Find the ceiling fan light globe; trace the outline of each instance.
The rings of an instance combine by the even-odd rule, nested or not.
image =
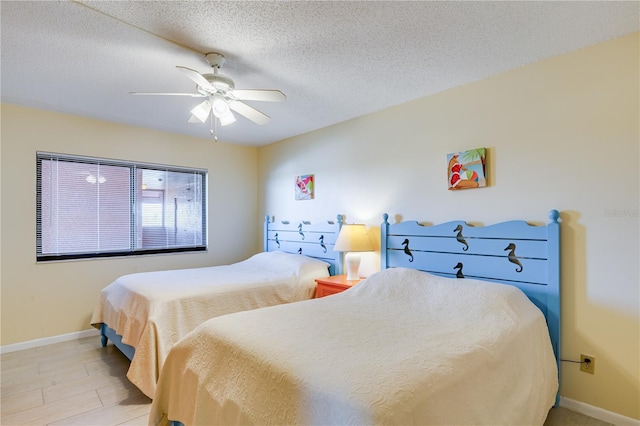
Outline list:
[[[226,101],[220,96],[214,96],[211,106],[213,110],[214,115],[219,118],[228,115],[230,111],[229,107]]]
[[[236,120],[234,114],[230,111],[226,114],[222,116],[219,117],[221,124],[221,126],[224,126],[229,125],[235,122]]]
[[[209,113],[211,109],[211,105],[209,101],[207,100],[206,100],[199,104],[190,111],[192,115],[202,122],[204,123],[208,117]]]

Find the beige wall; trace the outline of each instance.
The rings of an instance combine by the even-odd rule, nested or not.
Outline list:
[[[433,223],[459,219],[486,225],[505,220],[520,219],[545,224],[549,209],[560,209],[562,222],[562,357],[576,360],[582,352],[596,357],[596,374],[580,373],[577,364],[563,363],[561,395],[640,420],[639,239],[639,34],[635,34],[526,66],[504,74],[258,149],[259,212],[285,217],[306,217],[317,222],[344,213],[348,223],[360,222],[377,228],[385,211],[393,218]],[[446,153],[487,146],[490,187],[464,191],[448,191],[446,180]],[[316,199],[307,201],[293,201],[293,181],[296,174],[315,174]],[[369,274],[379,267],[377,256],[369,256],[361,268]]]
[[[258,251],[260,230],[256,224],[257,210],[257,148],[212,142],[205,138],[193,138],[16,106],[3,103],[1,113],[1,191],[2,195],[1,232],[1,344],[5,345],[89,329],[89,321],[101,289],[122,274],[152,270],[194,267],[221,264],[242,259]],[[207,253],[163,255],[35,264],[35,160],[36,150],[202,168],[208,169],[209,249]]]

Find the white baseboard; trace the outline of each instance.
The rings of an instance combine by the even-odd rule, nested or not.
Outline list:
[[[95,336],[96,337],[100,335],[100,330],[93,328],[90,329],[72,333],[44,338],[32,340],[15,344],[0,346],[0,354],[3,354],[28,349],[47,345],[57,343],[74,340],[82,338]]]
[[[586,415],[617,426],[640,426],[640,420],[635,419],[628,417],[609,411],[575,400],[567,398],[561,396],[560,398],[559,405],[570,410]]]

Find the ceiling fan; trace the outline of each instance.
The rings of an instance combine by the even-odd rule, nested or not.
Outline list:
[[[164,93],[130,92],[131,95],[189,96],[199,98],[207,98],[191,110],[191,116],[188,121],[194,123],[204,123],[210,116],[212,125],[217,125],[216,117],[224,127],[236,121],[233,111],[260,125],[268,123],[271,117],[241,101],[256,101],[281,102],[286,100],[286,96],[279,90],[245,89],[235,89],[235,85],[232,79],[218,73],[225,61],[225,57],[221,54],[216,52],[206,53],[205,57],[213,69],[213,73],[202,74],[192,69],[181,66],[175,67],[196,83],[196,93]],[[214,134],[213,127],[210,134]]]

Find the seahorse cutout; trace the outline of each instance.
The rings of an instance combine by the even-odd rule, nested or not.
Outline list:
[[[513,243],[511,243],[504,249],[505,251],[510,250],[508,254],[508,260],[513,263],[517,265],[516,272],[520,273],[523,269],[523,266],[515,254],[516,245]]]
[[[278,237],[278,233],[275,233],[274,238],[275,243],[277,244],[278,248],[280,248],[280,243]]]
[[[469,246],[462,234],[463,229],[462,225],[458,225],[454,230],[453,232],[458,232],[456,236],[457,241],[465,245],[465,246],[462,251],[467,251],[469,247]]]
[[[404,244],[404,253],[408,255],[410,257],[409,262],[413,262],[414,258],[414,257],[409,248],[409,239],[405,239],[402,243],[403,246]]]
[[[458,269],[456,276],[458,278],[465,278],[462,271],[463,267],[463,265],[460,261],[453,269]]]
[[[302,238],[300,239],[304,240],[305,238],[305,236],[302,230],[302,224],[301,222],[298,226],[298,231]]]
[[[326,253],[327,251],[326,244],[325,246],[324,240],[324,236],[322,235],[320,235],[319,239],[321,247],[323,248],[323,253]]]
[[[301,246],[298,250],[298,254],[302,254],[302,249]]]

